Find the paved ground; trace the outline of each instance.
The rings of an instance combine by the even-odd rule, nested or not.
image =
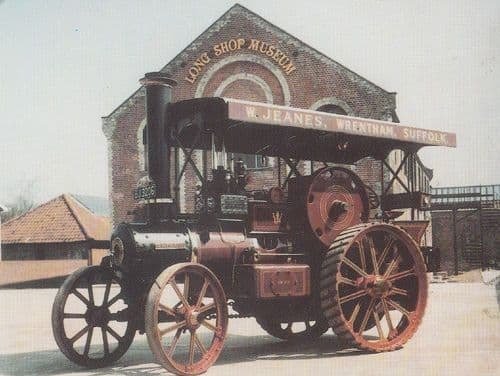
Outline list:
[[[327,334],[315,343],[287,344],[274,339],[263,332],[253,319],[231,320],[229,328],[229,338],[220,359],[209,371],[208,375],[318,375],[336,374],[344,375],[500,375],[500,319],[499,306],[500,282],[496,286],[479,283],[445,283],[430,285],[430,299],[424,322],[414,338],[402,349],[396,352],[379,354],[366,354],[343,348],[332,334]],[[144,336],[138,336],[126,355],[112,367],[93,371],[82,370],[68,361],[58,350],[53,339],[50,324],[50,309],[56,290],[51,289],[31,290],[0,290],[0,375],[30,375],[150,375],[165,374],[164,370],[155,364]]]

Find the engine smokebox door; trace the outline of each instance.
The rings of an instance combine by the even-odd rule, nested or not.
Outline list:
[[[286,297],[300,297],[310,295],[310,269],[308,265],[260,264],[262,265],[241,265],[237,266],[235,283],[237,295],[257,299],[266,299]]]

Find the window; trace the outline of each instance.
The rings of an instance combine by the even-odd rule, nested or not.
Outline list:
[[[236,162],[240,157],[248,169],[257,169],[269,167],[269,163],[268,158],[260,155],[240,154],[232,154],[231,158],[233,158]]]
[[[335,114],[343,115],[347,115],[347,112],[341,107],[337,105],[331,104],[327,104],[318,108],[316,111],[318,111]]]
[[[147,136],[146,134],[147,130],[146,123],[146,119],[144,119],[139,126],[137,133],[138,160],[139,166],[140,171],[147,171],[147,152],[146,154],[147,146],[146,147],[147,140]]]

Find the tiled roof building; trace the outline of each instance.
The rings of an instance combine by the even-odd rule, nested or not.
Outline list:
[[[110,233],[110,223],[109,218],[95,213],[72,195],[63,194],[18,217],[11,219],[2,225],[2,260],[29,259],[87,259],[92,248],[108,248]]]

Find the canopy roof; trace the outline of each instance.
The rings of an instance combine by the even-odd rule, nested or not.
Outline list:
[[[308,110],[239,100],[213,97],[194,99],[174,103],[169,106],[169,133],[186,147],[210,150],[212,133],[216,134],[216,145],[219,150],[223,141],[227,151],[241,153],[330,162],[351,163],[368,156],[383,160],[393,149],[399,149],[409,152],[415,152],[423,146],[439,146],[456,147],[456,134],[446,132],[410,127],[405,125],[384,121],[340,115]]]

